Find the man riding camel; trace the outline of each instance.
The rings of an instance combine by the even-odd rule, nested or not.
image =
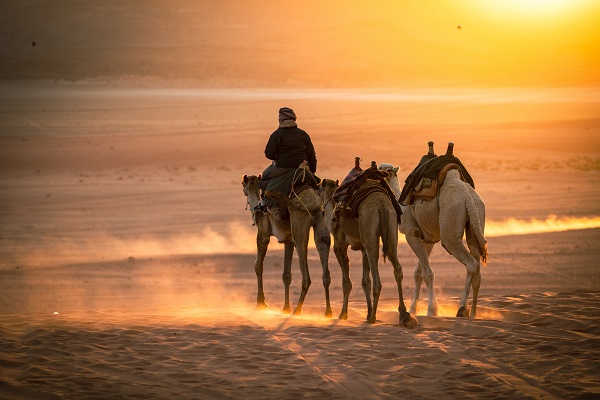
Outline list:
[[[315,173],[317,164],[316,155],[311,139],[308,133],[298,127],[296,121],[297,118],[295,112],[290,108],[284,107],[279,109],[279,127],[270,136],[265,149],[265,154],[268,159],[273,160],[272,164],[264,170],[262,177],[264,181],[281,175],[299,167],[303,161],[307,160],[310,172]]]
[[[265,148],[265,156],[273,162],[264,170],[260,184],[261,189],[266,189],[269,180],[273,178],[281,176],[297,169],[305,160],[308,164],[309,169],[313,174],[316,172],[317,162],[315,150],[310,137],[307,132],[297,127],[295,112],[290,108],[284,107],[279,109],[279,124],[278,129],[271,134]],[[256,209],[262,211],[266,211],[262,201]]]

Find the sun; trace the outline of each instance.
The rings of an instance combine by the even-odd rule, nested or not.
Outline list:
[[[564,15],[580,11],[587,5],[592,4],[594,0],[488,0],[481,3],[491,12],[495,14],[504,16],[508,15],[517,16],[537,17],[556,16]]]
[[[573,1],[571,0],[505,0],[502,2],[511,7],[512,7],[516,10],[519,9],[523,12],[530,13],[540,13],[555,12],[561,9],[569,8]]]

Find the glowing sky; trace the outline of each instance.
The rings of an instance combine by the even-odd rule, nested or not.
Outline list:
[[[151,77],[173,79],[193,79],[212,86],[293,87],[355,87],[386,86],[430,88],[455,87],[598,87],[600,81],[600,0],[383,0],[368,2],[362,0],[320,1],[293,0],[282,2],[272,0],[168,1],[92,1],[82,4],[8,0],[3,2],[0,23],[4,33],[0,38],[3,61],[0,65],[0,79],[62,79],[73,80],[113,77]]]

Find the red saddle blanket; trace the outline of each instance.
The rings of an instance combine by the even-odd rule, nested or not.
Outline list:
[[[387,181],[388,173],[374,168],[369,168],[365,170],[354,168],[350,172],[339,187],[333,194],[333,200],[337,203],[342,203],[351,211],[351,215],[354,219],[358,217],[358,208],[362,202],[371,194],[375,192],[382,192],[388,195],[397,214],[398,222],[400,222],[400,217],[402,213],[400,205],[395,197],[394,193]]]

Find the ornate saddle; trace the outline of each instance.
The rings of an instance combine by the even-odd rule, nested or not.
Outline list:
[[[352,218],[358,218],[358,209],[361,203],[371,194],[375,192],[381,192],[387,195],[395,209],[399,223],[402,212],[400,206],[394,194],[386,179],[388,176],[388,172],[377,170],[377,166],[374,161],[369,169],[362,170],[359,165],[359,159],[357,156],[355,166],[348,174],[340,186],[335,191],[333,195],[333,200],[336,204],[336,209],[343,208],[349,210]]]
[[[437,196],[438,190],[442,184],[447,172],[452,169],[458,169],[461,175],[461,179],[475,188],[473,180],[459,159],[451,154],[446,154],[441,156],[434,156],[426,159],[422,159],[420,164],[415,168],[407,178],[399,199],[400,203],[405,206],[414,204],[417,198],[430,201]]]

